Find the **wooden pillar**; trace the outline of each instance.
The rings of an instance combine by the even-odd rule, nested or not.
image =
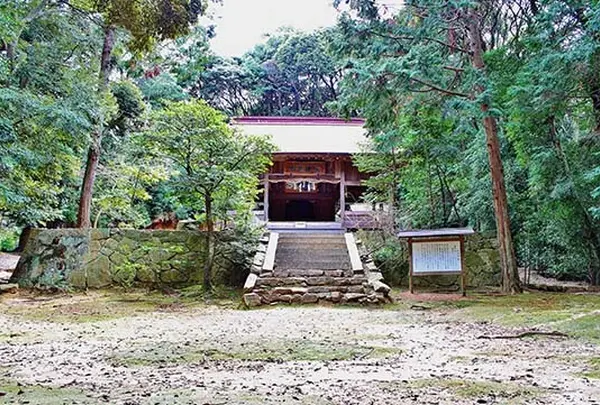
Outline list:
[[[346,192],[345,173],[344,167],[342,164],[342,169],[340,175],[340,216],[342,225],[344,224],[345,218],[345,196]]]
[[[414,293],[413,280],[413,265],[412,254],[413,256],[412,247],[412,240],[410,237],[408,240],[408,248],[409,268],[409,291],[412,295]]]
[[[460,252],[461,258],[460,256],[461,264],[461,285],[462,297],[466,296],[466,277],[465,256],[465,239],[463,235],[461,235],[460,238]]]
[[[269,179],[269,175],[267,172],[264,176],[264,194],[263,192],[264,202],[263,206],[264,212],[264,217],[266,222],[270,221],[269,220],[269,185],[270,187]]]

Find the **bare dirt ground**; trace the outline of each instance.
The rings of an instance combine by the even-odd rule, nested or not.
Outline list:
[[[36,296],[25,293],[0,297],[0,403],[59,404],[333,404],[600,404],[600,336],[600,297],[533,295],[507,303],[507,299],[486,297],[438,303],[429,299],[418,304],[405,302],[379,309],[355,307],[281,307],[253,310],[238,310],[236,300],[209,304],[156,296],[99,292],[72,296]],[[483,339],[479,336],[509,334],[531,328],[564,330],[571,338]]]

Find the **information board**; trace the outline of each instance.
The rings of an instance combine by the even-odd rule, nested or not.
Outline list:
[[[412,270],[414,275],[424,275],[436,273],[440,273],[457,274],[461,273],[461,242],[458,240],[450,241],[434,241],[430,242],[424,241],[413,241],[412,252]]]

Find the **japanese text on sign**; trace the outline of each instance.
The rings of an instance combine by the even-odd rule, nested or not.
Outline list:
[[[461,258],[460,241],[447,241],[425,242],[419,242],[415,241],[413,244],[412,262],[413,273],[461,273]]]

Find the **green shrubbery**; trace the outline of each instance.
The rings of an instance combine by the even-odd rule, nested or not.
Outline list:
[[[408,275],[408,258],[406,249],[396,236],[389,232],[385,231],[359,231],[359,237],[363,242],[371,255],[377,266],[381,271],[387,283],[393,286],[399,286],[404,283]]]
[[[17,248],[19,240],[19,236],[20,232],[18,228],[0,228],[0,251],[5,252],[13,251]]]

